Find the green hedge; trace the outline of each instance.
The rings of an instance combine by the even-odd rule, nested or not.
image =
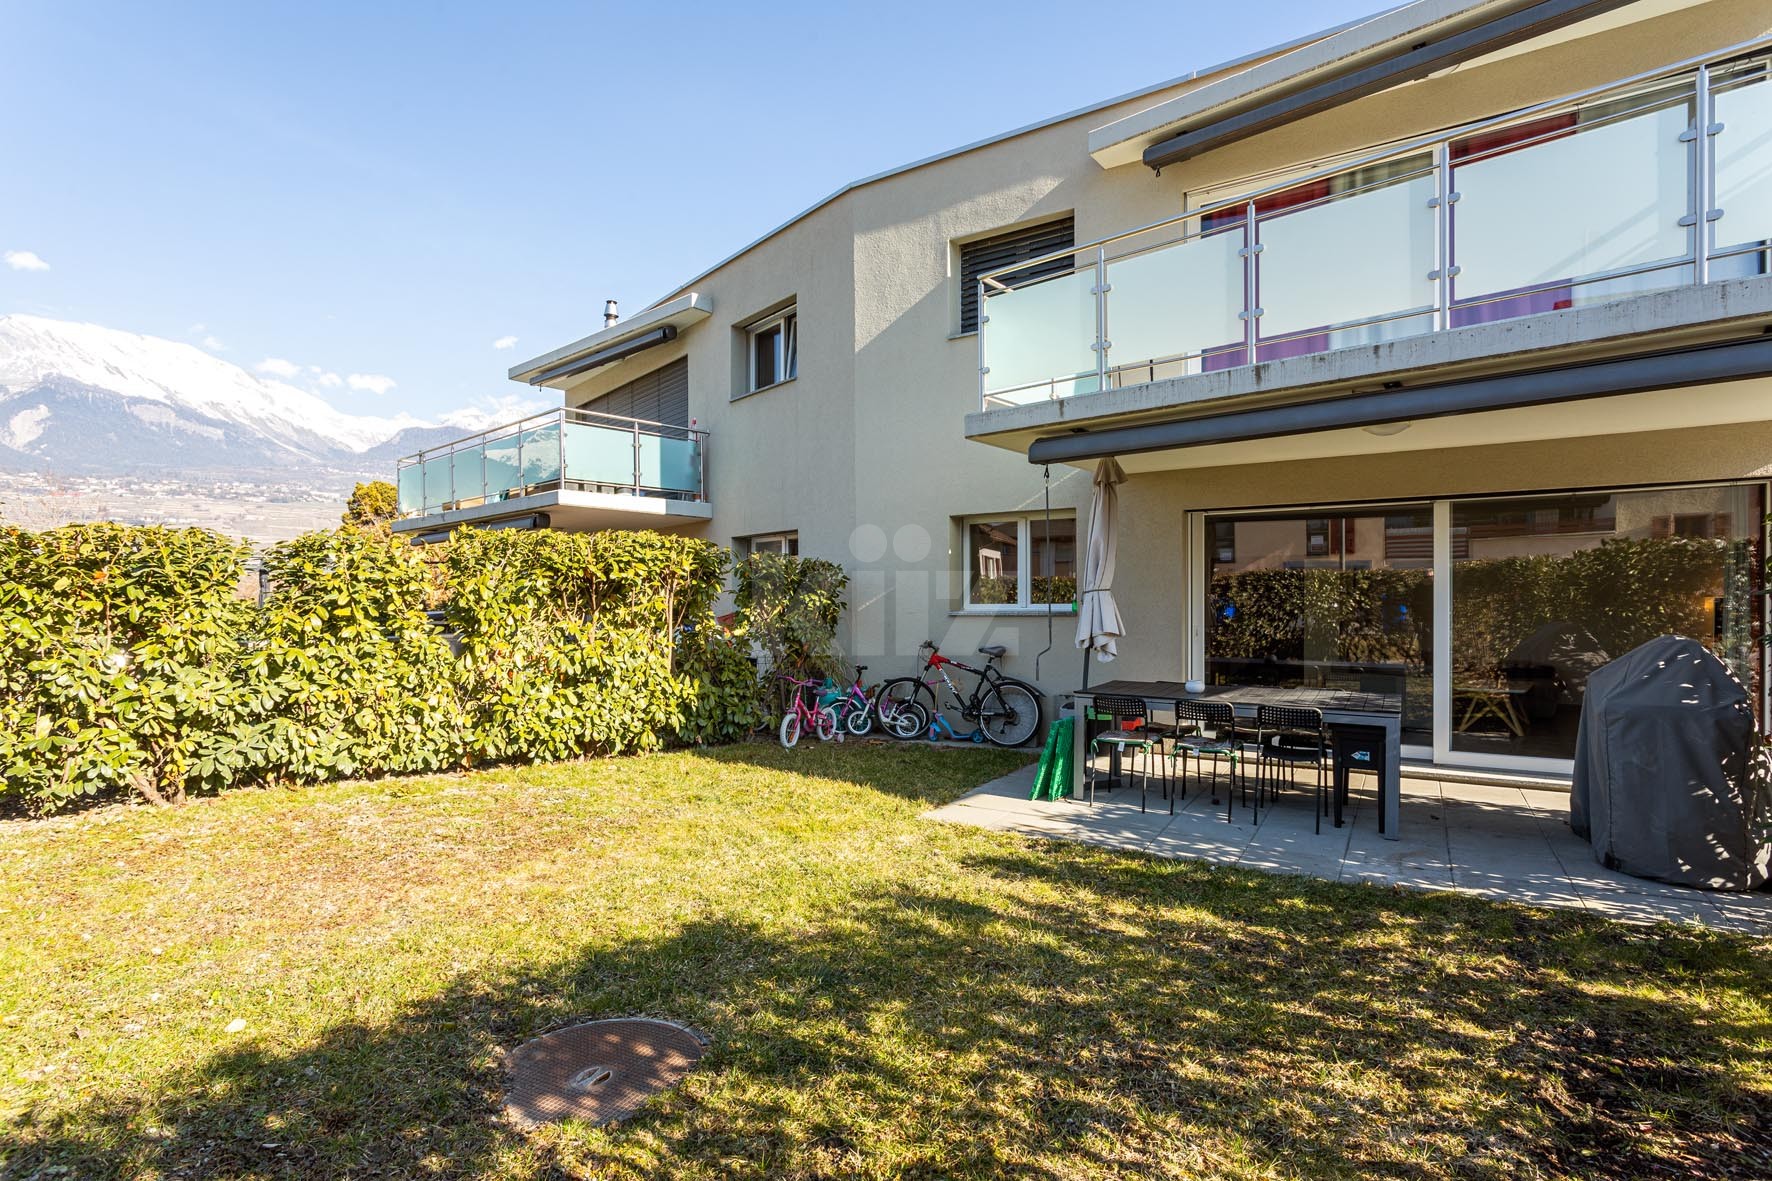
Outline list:
[[[757,693],[743,638],[722,631],[712,618],[730,558],[709,542],[655,533],[462,530],[446,545],[419,549],[379,529],[344,528],[276,545],[264,557],[272,591],[263,607],[240,593],[246,549],[206,531],[81,524],[39,533],[0,529],[0,796],[46,812],[81,797],[133,792],[155,802],[234,785],[438,770],[490,761],[551,759],[653,749],[668,741],[721,741],[744,735],[757,722]]]

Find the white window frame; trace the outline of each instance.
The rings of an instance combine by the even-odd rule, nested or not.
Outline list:
[[[1006,614],[1075,614],[1075,600],[1069,603],[1034,603],[1030,601],[1032,589],[1032,545],[1046,519],[1046,513],[1040,512],[974,513],[961,518],[961,608],[967,612]],[[971,597],[974,560],[972,525],[981,523],[1017,521],[1017,601],[1013,603],[975,603]],[[1054,510],[1050,517],[1054,524],[1063,521],[1077,522],[1075,510]],[[1082,541],[1080,524],[1077,531],[1075,564],[1080,593]]]
[[[784,384],[797,378],[797,305],[791,305],[746,327],[745,357],[747,393],[755,393]],[[757,352],[763,335],[776,328],[780,329],[773,340],[775,381],[765,384],[757,384]]]
[[[798,545],[798,535],[796,529],[772,533],[753,535],[741,538],[747,555],[757,553],[774,553],[784,556],[797,555]]]

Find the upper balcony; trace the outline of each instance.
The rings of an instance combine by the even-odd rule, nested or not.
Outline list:
[[[1460,335],[1499,355],[1524,349],[1530,333],[1481,326],[1684,288],[1727,297],[1730,282],[1772,271],[1772,36],[1656,71],[1396,145],[1191,210],[1181,216],[986,275],[981,281],[980,363],[982,411],[967,423],[974,437],[1112,413],[1143,413],[1231,394],[1301,390],[1335,371],[1382,379],[1405,358],[1432,364],[1435,346]],[[1111,391],[1165,382],[1161,397],[1119,398]],[[1270,364],[1340,350],[1346,363]],[[1106,393],[1066,411],[1063,399]],[[1446,350],[1468,361],[1477,346]]]
[[[398,461],[397,480],[400,531],[438,530],[463,524],[526,523],[576,530],[607,528],[671,528],[709,519],[712,511],[706,496],[706,431],[574,409],[559,408],[419,452]]]

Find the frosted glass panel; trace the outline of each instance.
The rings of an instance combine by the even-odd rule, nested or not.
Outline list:
[[[1094,269],[1088,269],[988,297],[984,308],[989,322],[984,325],[986,349],[985,391],[1019,391],[996,400],[1022,402],[1094,391],[1096,384],[1095,330]]]
[[[1454,292],[1462,299],[1572,281],[1608,271],[1687,255],[1689,231],[1677,223],[1688,213],[1688,145],[1679,141],[1689,122],[1685,103],[1577,131],[1566,137],[1455,166],[1453,185],[1462,198],[1453,208],[1454,262],[1461,269]]]
[[[1714,242],[1723,247],[1772,239],[1772,82],[1759,82],[1715,94],[1715,116],[1725,127],[1714,139],[1716,204],[1724,213],[1713,226]]]
[[[452,456],[444,454],[423,462],[423,485],[426,510],[436,511],[454,498],[452,492]]]
[[[398,510],[403,515],[423,512],[424,507],[423,466],[418,464],[412,464],[399,469],[397,474]]]
[[[648,465],[644,474],[654,487],[667,490],[700,493],[700,464],[699,443],[689,439],[679,439],[653,436],[643,438],[642,454]],[[643,445],[648,442],[654,445],[649,449]]]
[[[523,482],[528,485],[552,483],[560,480],[560,428],[558,422],[549,425],[523,430],[520,435]]]
[[[483,496],[483,446],[475,446],[457,449],[452,455],[454,498],[459,501],[478,500]]]
[[[1264,249],[1257,257],[1259,302],[1265,313],[1258,323],[1263,339],[1321,330],[1331,325],[1388,317],[1432,307],[1436,301],[1435,284],[1428,276],[1435,266],[1436,232],[1434,210],[1428,206],[1436,191],[1432,175],[1423,175],[1260,221],[1257,236]]]
[[[1196,356],[1208,350],[1242,343],[1244,332],[1239,316],[1244,303],[1243,233],[1239,230],[1199,238],[1107,263],[1107,313],[1110,366],[1121,367],[1172,358]]]
[[[566,477],[575,482],[631,486],[634,479],[634,433],[629,430],[570,422],[565,429]]]
[[[487,442],[483,445],[485,486],[489,500],[501,499],[506,493],[513,493],[520,488],[521,480],[518,459],[518,437],[514,433]]]

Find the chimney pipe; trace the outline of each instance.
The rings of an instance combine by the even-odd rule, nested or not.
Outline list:
[[[605,303],[604,319],[606,329],[614,326],[619,318],[617,301],[609,298]]]

